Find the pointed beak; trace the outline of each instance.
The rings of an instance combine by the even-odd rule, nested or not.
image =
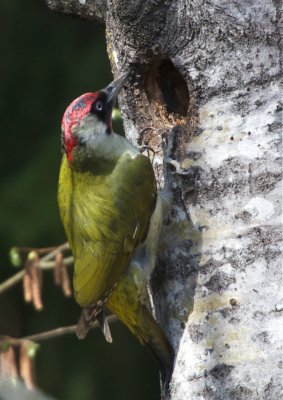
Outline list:
[[[123,74],[109,84],[104,90],[107,94],[107,102],[112,108],[114,104],[118,94],[121,90],[125,83],[128,81],[130,74],[129,72]]]

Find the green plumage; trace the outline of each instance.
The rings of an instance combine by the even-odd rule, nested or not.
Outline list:
[[[60,172],[58,197],[60,213],[75,261],[74,286],[76,301],[87,310],[91,307],[106,301],[106,305],[154,355],[158,361],[165,390],[168,389],[173,367],[174,352],[165,334],[143,301],[143,295],[147,290],[146,283],[136,274],[143,273],[138,269],[128,267],[136,248],[146,239],[152,214],[155,208],[157,195],[154,174],[149,159],[138,153],[133,157],[126,152],[115,162],[94,160],[77,164],[81,167],[71,166],[64,155]],[[79,325],[79,336],[84,337],[89,328],[83,313]],[[156,238],[150,238],[149,247],[159,240]],[[114,284],[117,285],[111,294]],[[160,232],[150,233],[158,235]],[[90,321],[94,319],[91,315]]]
[[[106,304],[107,308],[119,318],[141,342],[141,343],[147,347],[154,356],[158,362],[165,391],[167,390],[172,375],[174,358],[174,352],[165,334],[146,306],[141,300],[138,295],[139,289],[135,284],[134,272],[130,269],[127,273],[125,277],[121,280]]]
[[[141,154],[128,140],[112,131],[111,126],[111,113],[117,95],[129,77],[129,72],[122,75],[99,92],[87,93],[74,100],[65,111],[62,123],[62,142],[66,155],[63,156],[59,180],[58,199],[61,217],[74,258],[74,288],[76,300],[83,309],[77,325],[77,337],[84,339],[96,318],[98,320],[107,341],[112,342],[109,326],[104,318],[103,308],[104,304],[121,320],[140,341],[150,349],[159,362],[164,390],[167,392],[173,369],[174,353],[165,334],[150,311],[148,287],[150,277],[155,265],[159,239],[163,218],[163,207],[162,196],[157,194],[155,178],[150,160]]]
[[[126,270],[134,250],[145,238],[147,233],[150,217],[154,209],[156,198],[156,186],[153,171],[149,159],[138,153],[134,158],[126,152],[115,161],[110,161],[93,159],[85,163],[79,168],[72,169],[64,155],[60,172],[58,197],[60,212],[68,240],[75,259],[74,287],[76,300],[83,307],[94,305],[99,301],[103,301]]]

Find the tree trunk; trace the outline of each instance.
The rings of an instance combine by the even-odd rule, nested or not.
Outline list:
[[[126,133],[132,141],[147,144],[155,150],[154,164],[159,186],[164,182],[163,155],[164,146],[172,141],[170,174],[174,195],[174,203],[171,215],[164,226],[159,262],[152,280],[153,292],[156,314],[176,350],[176,361],[169,398],[173,400],[188,399],[278,400],[281,396],[282,363],[280,345],[279,319],[282,315],[283,301],[278,292],[281,282],[280,253],[281,193],[280,189],[281,167],[280,137],[282,105],[279,86],[280,72],[280,0],[247,1],[191,0],[147,0],[142,1],[114,0],[102,1],[46,0],[52,9],[92,19],[98,18],[105,22],[108,51],[114,76],[131,68],[135,77],[120,97],[120,104]],[[140,137],[139,132],[146,127],[152,127]]]

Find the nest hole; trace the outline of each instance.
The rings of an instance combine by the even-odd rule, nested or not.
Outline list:
[[[187,83],[178,70],[171,61],[166,59],[154,61],[148,72],[146,87],[147,95],[150,105],[154,105],[160,117],[166,118],[168,122],[176,124],[185,123],[187,118],[190,99]]]

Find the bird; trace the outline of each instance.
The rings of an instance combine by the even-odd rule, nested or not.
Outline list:
[[[121,75],[102,90],[86,93],[78,97],[67,107],[62,120],[61,138],[63,154],[59,175],[58,200],[60,215],[70,247],[74,257],[74,271],[73,282],[75,299],[82,309],[81,315],[77,325],[77,336],[81,339],[85,338],[96,318],[99,321],[107,341],[112,342],[111,332],[104,315],[105,307],[117,316],[140,341],[148,348],[158,361],[164,390],[168,389],[173,369],[174,351],[165,333],[153,316],[148,289],[149,278],[155,266],[160,232],[166,199],[158,192],[153,169],[150,159],[144,155],[125,137],[114,132],[112,128],[112,111],[118,94],[129,79],[129,72]]]

